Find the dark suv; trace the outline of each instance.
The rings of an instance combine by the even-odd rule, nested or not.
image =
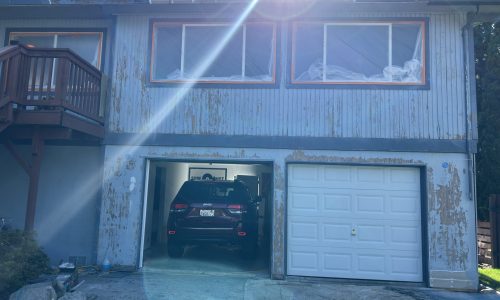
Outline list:
[[[252,199],[246,185],[240,181],[226,181],[192,180],[184,183],[171,204],[168,222],[168,254],[172,257],[179,257],[183,255],[185,245],[208,243],[231,244],[240,245],[244,256],[252,258],[256,255],[258,236],[258,222],[257,205],[261,198]]]

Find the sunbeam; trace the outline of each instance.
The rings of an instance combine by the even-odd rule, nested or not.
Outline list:
[[[196,79],[183,84],[176,89],[178,92],[166,100],[164,105],[128,142],[127,145],[134,146],[141,145],[150,135],[154,134],[159,125],[186,96],[196,83]],[[193,72],[194,78],[200,78],[215,60],[234,35],[239,29],[260,0],[252,0],[243,11],[236,21],[232,23],[228,30],[221,40],[213,47],[203,59],[202,62]],[[57,232],[56,230],[49,231],[47,228],[52,228],[54,220],[58,219],[58,226],[62,227],[69,222],[79,209],[84,204],[82,200],[80,207],[68,207],[68,205],[62,205],[56,210],[51,213],[51,217],[40,220],[37,227],[44,230],[44,240],[51,240]],[[95,178],[89,178],[87,182],[82,183],[79,188],[75,190],[71,198],[76,198],[89,199],[90,195],[98,195],[98,191],[102,184],[96,184],[96,178],[100,180],[101,176],[96,174]],[[110,171],[106,172],[106,168],[111,168],[115,161],[124,155],[134,153],[138,147],[122,147],[113,157],[105,158],[105,166],[98,172],[102,172],[102,182],[106,183],[115,173]]]
[[[142,130],[130,140],[129,144],[134,145],[141,145],[155,130],[160,124],[162,120],[171,113],[178,103],[182,101],[187,94],[196,83],[194,79],[180,86],[177,93],[172,98],[167,100],[165,104],[141,129]],[[206,57],[202,61],[202,62],[193,72],[195,78],[200,78],[218,56],[234,35],[257,4],[259,0],[253,0],[243,12],[241,16],[237,19],[235,23],[230,26],[229,29],[220,42],[216,44],[214,48],[209,51]]]

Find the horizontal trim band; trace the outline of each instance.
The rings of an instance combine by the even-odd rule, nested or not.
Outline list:
[[[319,137],[297,137],[275,136],[211,135],[165,134],[152,134],[138,144],[133,140],[137,140],[136,135],[132,133],[107,133],[103,142],[104,145],[156,146],[201,147],[245,148],[312,150],[368,151],[411,152],[456,153],[466,153],[468,144],[471,153],[476,153],[477,141],[455,140],[433,139],[399,139],[377,138],[341,138]]]

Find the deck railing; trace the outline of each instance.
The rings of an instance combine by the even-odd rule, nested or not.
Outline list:
[[[101,102],[101,72],[69,49],[37,48],[30,48],[20,45],[0,47],[0,108],[7,103],[17,103],[17,109],[34,110],[67,110],[102,124],[104,119],[100,116]]]

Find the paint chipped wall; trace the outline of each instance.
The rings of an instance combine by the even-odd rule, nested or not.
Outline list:
[[[429,250],[431,262],[436,266],[430,275],[430,283],[436,286],[449,285],[457,289],[475,289],[478,285],[471,285],[467,280],[467,276],[475,276],[477,270],[466,268],[471,263],[477,265],[475,232],[476,222],[469,217],[475,215],[475,205],[470,198],[470,191],[468,187],[468,177],[467,162],[452,162],[444,161],[439,165],[427,169],[428,185],[428,227],[436,229],[429,232]]]
[[[142,199],[144,191],[145,160],[129,153],[134,153],[134,149],[123,148],[126,152],[122,151],[117,155],[106,150],[104,161],[101,214],[98,247],[100,250],[98,254],[98,258],[101,262],[106,257],[115,264],[126,265],[135,265],[136,263],[139,251],[139,245],[137,241],[140,235],[142,226]]]
[[[469,190],[467,174],[467,155],[461,154],[403,153],[323,151],[308,151],[249,149],[181,148],[169,147],[131,147],[107,146],[100,235],[99,233],[99,260],[107,257],[115,264],[138,266],[141,239],[145,165],[147,158],[157,159],[210,160],[221,163],[225,160],[238,161],[245,163],[268,161],[274,162],[274,182],[272,256],[271,263],[272,277],[278,279],[286,275],[285,231],[286,209],[286,173],[287,163],[296,162],[331,163],[425,166],[426,170],[427,200],[427,247],[424,251],[428,256],[429,279],[431,286],[472,290],[477,287],[475,235],[475,217],[474,202],[469,199]]]
[[[331,17],[374,18],[429,18],[429,44],[430,90],[398,89],[356,89],[323,88],[309,89],[287,88],[286,83],[288,64],[287,56],[288,30],[286,21],[281,24],[281,51],[278,55],[279,62],[280,84],[279,88],[196,88],[187,91],[181,87],[150,85],[147,77],[149,58],[149,16],[117,16],[113,80],[109,126],[110,132],[123,133],[152,131],[157,133],[180,134],[228,135],[334,137],[380,138],[450,139],[465,139],[465,114],[463,51],[461,29],[466,23],[465,12],[456,11],[451,12],[406,13],[396,12],[352,12],[332,13]],[[163,109],[166,113],[158,120],[154,119]],[[150,122],[159,125],[153,127]]]

